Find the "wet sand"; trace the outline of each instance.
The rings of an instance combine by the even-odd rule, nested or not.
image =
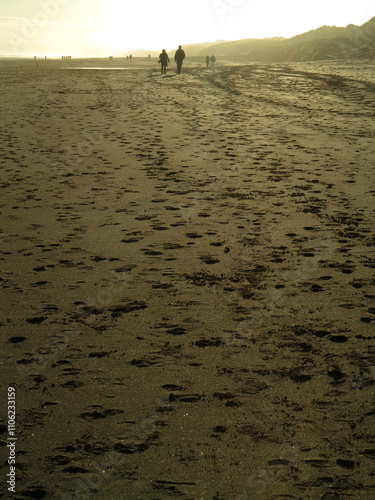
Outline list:
[[[66,65],[101,67],[119,63],[99,62],[37,62],[14,62],[0,64],[2,271],[2,392],[10,385],[16,389],[17,474],[15,499],[198,499],[209,500],[286,499],[369,499],[375,495],[374,461],[375,455],[374,404],[375,362],[374,317],[374,216],[375,98],[374,65],[368,62],[275,65],[218,63],[215,73],[192,60],[177,77],[173,65],[162,78],[155,63],[133,62],[132,70],[116,71],[66,69]],[[1,463],[2,491],[7,498],[5,478],[9,470],[6,451]],[[5,417],[0,425],[2,450],[6,449],[8,434]]]

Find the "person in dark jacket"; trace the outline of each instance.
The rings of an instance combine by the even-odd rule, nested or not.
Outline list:
[[[175,54],[175,58],[174,59],[176,63],[177,61],[177,73],[181,75],[182,63],[185,58],[185,53],[181,46],[181,44]]]
[[[210,57],[208,54],[206,57],[206,68],[208,68],[210,63]]]
[[[159,61],[161,64],[161,74],[166,74],[166,69],[170,61],[168,55],[165,50],[164,48],[162,52],[159,56]]]

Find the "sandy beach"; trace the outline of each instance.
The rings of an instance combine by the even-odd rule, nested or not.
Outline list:
[[[187,60],[179,76],[172,64],[163,77],[155,61],[92,60],[70,61],[0,61],[0,101],[2,345],[1,497],[7,498],[8,455],[7,387],[15,387],[16,397],[16,499],[53,499],[316,500],[367,500],[375,496],[375,438],[374,415],[375,356],[374,321],[375,317],[374,242],[375,74],[373,61],[264,64],[218,61],[216,71],[206,70],[203,60]]]

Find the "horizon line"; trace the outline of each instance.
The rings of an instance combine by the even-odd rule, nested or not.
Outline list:
[[[316,31],[323,27],[344,29],[351,25],[359,28],[373,19],[375,19],[375,16],[371,16],[369,20],[360,25],[350,23],[345,26],[327,25],[322,25],[307,31],[287,37],[277,35],[258,38],[251,37],[247,38],[241,38],[232,40],[218,39],[214,41],[195,42],[191,42],[183,44],[175,44],[185,47],[210,44],[228,43],[249,40],[270,40],[274,39],[289,40],[297,36]],[[141,52],[146,53],[155,53],[162,49],[140,48],[127,48],[114,50],[111,52],[109,48],[105,55],[103,48],[98,48],[97,52],[89,54],[75,54],[72,52],[66,54],[76,58],[107,58],[111,57],[118,58],[125,57],[125,58],[133,53]],[[32,57],[43,58],[48,57],[54,59],[59,59],[63,57],[62,53],[59,54],[47,52],[41,52],[37,51],[17,54],[0,54],[0,57],[5,58],[27,58]],[[169,48],[168,52],[178,49],[176,48]],[[146,57],[144,56],[134,56],[137,57]],[[124,55],[119,55],[120,52]]]

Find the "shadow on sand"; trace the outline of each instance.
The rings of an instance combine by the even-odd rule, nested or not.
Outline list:
[[[178,76],[177,73],[173,74],[168,74],[162,75],[159,73],[154,73],[149,76],[151,78],[156,78],[160,77],[165,78],[172,78]]]

